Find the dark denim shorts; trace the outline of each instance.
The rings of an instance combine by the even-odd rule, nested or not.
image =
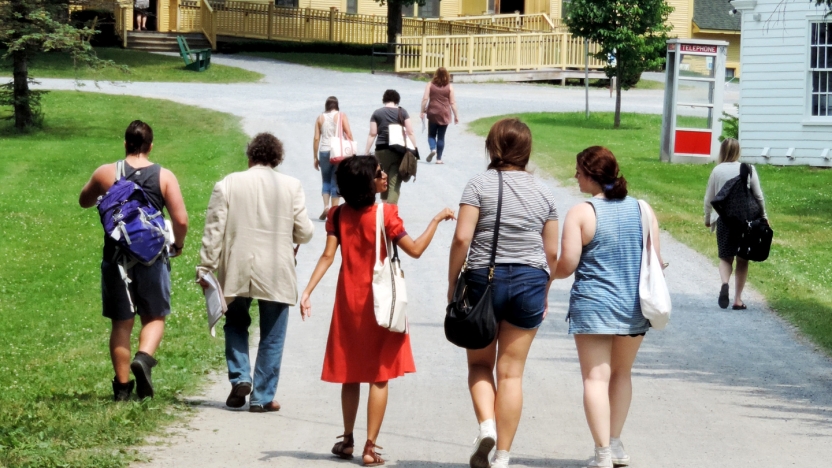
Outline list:
[[[526,329],[537,329],[542,323],[547,302],[546,287],[550,277],[547,272],[541,269],[521,264],[497,264],[492,284],[493,290],[492,294],[494,310],[498,322],[504,320],[516,327]],[[488,268],[469,270],[466,274],[469,288],[469,299],[472,304],[477,302],[484,293],[487,285],[488,273]]]
[[[171,295],[170,262],[166,256],[162,256],[150,266],[138,264],[127,270],[130,279],[129,288],[130,293],[128,298],[127,286],[121,276],[118,264],[114,262],[102,261],[101,268],[101,280],[103,311],[103,315],[115,321],[128,320],[134,318],[137,312],[140,316],[163,317],[171,313],[170,301]]]

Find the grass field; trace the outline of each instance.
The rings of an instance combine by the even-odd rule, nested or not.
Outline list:
[[[353,73],[369,73],[371,70],[371,56],[344,55],[336,54],[285,52],[244,52],[245,55],[265,58],[309,66],[329,69],[337,71]],[[375,57],[375,70],[382,71],[392,72],[393,68],[392,64],[383,63],[384,57]]]
[[[0,467],[120,467],[137,457],[130,448],[189,408],[181,396],[194,393],[205,375],[223,365],[222,337],[209,337],[201,292],[193,281],[205,210],[214,183],[228,173],[246,168],[244,150],[247,139],[237,119],[229,115],[152,99],[69,92],[51,92],[44,97],[45,129],[22,136],[9,129],[10,122],[0,122],[0,335],[3,342],[0,366]],[[190,217],[190,231],[183,256],[172,260],[173,310],[158,356],[159,365],[154,371],[156,399],[114,405],[110,383],[113,373],[108,354],[109,321],[101,316],[100,267],[103,232],[95,209],[81,210],[77,200],[81,188],[96,167],[123,157],[123,132],[130,120],[139,118],[154,126],[155,144],[151,159],[171,169],[179,177]]]
[[[99,58],[113,61],[120,65],[127,65],[129,73],[113,68],[104,69],[97,72],[87,68],[75,69],[69,55],[58,53],[43,54],[36,57],[30,66],[30,76],[37,78],[95,79],[104,81],[169,82],[230,83],[241,82],[256,82],[263,78],[262,74],[235,67],[213,64],[205,72],[196,72],[185,69],[182,58],[116,48],[100,48],[96,51]],[[0,60],[0,76],[11,77],[11,62],[7,60]]]
[[[658,161],[659,136],[661,116],[652,115],[622,114],[622,129],[612,130],[613,115],[608,113],[595,113],[587,121],[582,113],[537,113],[519,115],[530,127],[534,136],[533,163],[567,185],[574,185],[575,155],[587,146],[602,145],[611,149],[618,159],[632,195],[648,200],[657,211],[662,228],[670,232],[674,237],[717,261],[715,237],[703,225],[703,197],[712,165],[671,165]],[[832,171],[804,166],[786,168],[759,164],[757,168],[766,200],[767,209],[775,234],[771,255],[765,263],[752,263],[748,280],[764,294],[770,306],[828,352],[832,352],[832,251],[828,247],[832,241]],[[475,121],[471,127],[484,136],[497,117]],[[713,286],[714,308],[719,289],[719,276],[714,272]],[[672,268],[686,268],[670,260]]]

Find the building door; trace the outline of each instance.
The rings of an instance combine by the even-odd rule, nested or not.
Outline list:
[[[525,0],[500,0],[498,4],[499,6],[499,14],[510,14],[514,13],[518,10],[523,15],[525,11]]]

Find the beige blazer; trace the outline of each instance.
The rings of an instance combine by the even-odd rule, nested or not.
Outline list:
[[[298,297],[293,243],[308,243],[313,235],[314,227],[307,215],[304,192],[299,180],[280,173],[267,166],[257,165],[245,171],[230,174],[214,186],[207,211],[197,276],[206,271],[216,272],[227,303],[239,296],[295,305]]]

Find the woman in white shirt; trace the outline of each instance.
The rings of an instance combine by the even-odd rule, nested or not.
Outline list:
[[[318,219],[325,220],[330,208],[338,206],[340,202],[340,196],[336,182],[335,171],[337,164],[333,164],[330,159],[331,153],[330,140],[337,135],[339,120],[343,129],[343,133],[349,140],[353,139],[347,115],[340,112],[338,100],[335,96],[329,96],[325,103],[325,112],[316,119],[313,142],[313,166],[322,173],[322,195],[324,208]]]
[[[716,230],[720,263],[719,268],[722,284],[718,300],[719,306],[724,309],[729,306],[729,281],[732,273],[734,260],[736,256],[735,285],[735,296],[732,310],[742,310],[747,309],[741,298],[748,272],[748,260],[735,255],[739,249],[740,233],[732,231],[713,209],[711,202],[724,186],[726,182],[740,175],[742,165],[739,161],[740,155],[740,146],[738,140],[726,137],[721,146],[717,165],[713,170],[710,176],[704,199],[704,220],[705,226]],[[767,219],[763,195],[757,173],[753,166],[750,166],[750,187],[751,193],[758,203],[763,218]]]

